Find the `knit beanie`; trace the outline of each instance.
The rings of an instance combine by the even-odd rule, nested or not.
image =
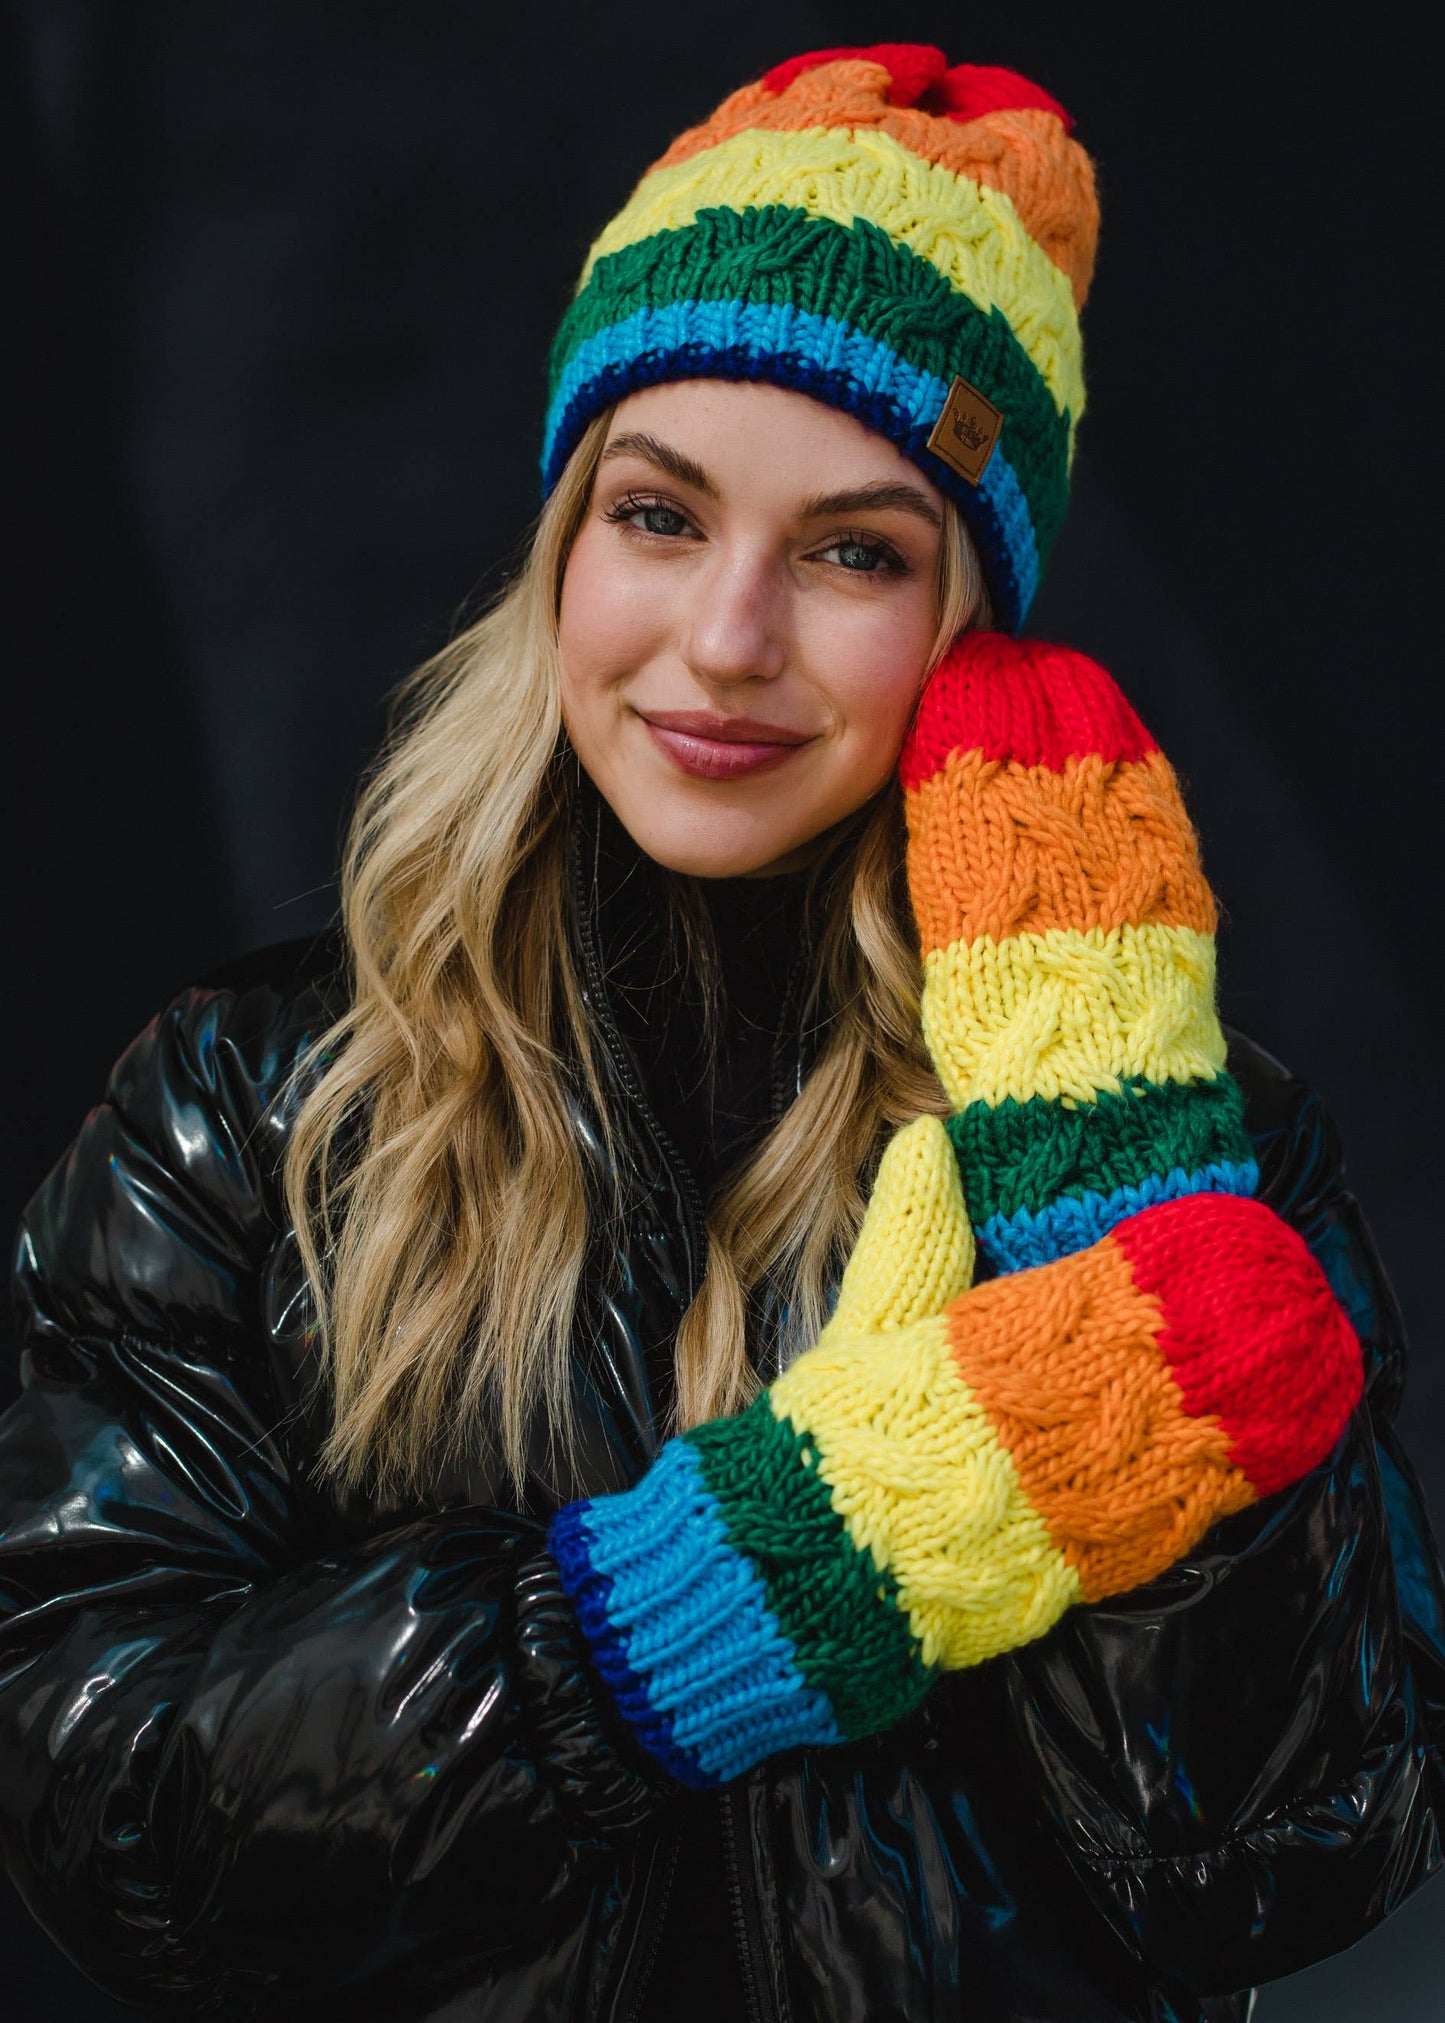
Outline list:
[[[848,412],[895,443],[962,511],[980,552],[997,626],[1013,632],[1023,624],[1065,510],[1076,423],[1085,404],[1078,316],[1091,279],[1098,219],[1092,167],[1060,105],[1036,85],[1006,69],[949,62],[929,45],[886,44],[797,55],[728,97],[710,119],[677,138],[593,245],[554,343],[542,467],[548,493],[590,421],[607,406],[646,386],[688,378],[753,380],[793,389]]]

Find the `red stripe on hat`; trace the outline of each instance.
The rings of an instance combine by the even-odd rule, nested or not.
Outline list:
[[[1074,121],[1063,105],[1032,81],[1008,69],[992,66],[961,64],[950,68],[935,89],[942,110],[952,119],[962,123],[999,110],[1034,109],[1051,112],[1061,120],[1067,133],[1073,131]],[[934,108],[925,102],[926,111]]]
[[[1061,104],[1040,87],[1018,73],[1001,67],[964,64],[949,67],[944,52],[930,45],[884,44],[817,50],[788,59],[767,72],[762,81],[765,89],[780,95],[799,76],[826,63],[854,59],[873,61],[887,69],[893,82],[887,100],[898,107],[915,107],[961,124],[998,110],[1034,109],[1052,112],[1072,132],[1074,122]]]
[[[1118,1225],[1109,1237],[1128,1257],[1136,1286],[1158,1299],[1165,1319],[1155,1345],[1170,1364],[1189,1413],[1216,1416],[1231,1442],[1231,1457],[1264,1497],[1298,1480],[1332,1452],[1363,1389],[1361,1345],[1302,1237],[1259,1200],[1201,1193],[1143,1211]]]
[[[1158,747],[1112,677],[1088,656],[1065,647],[993,633],[971,633],[958,642],[929,679],[900,759],[900,778],[908,790],[940,771],[951,751],[981,750],[986,758],[1059,770],[1070,760],[1096,755],[1108,761],[1137,761]]]
[[[947,74],[947,59],[942,51],[929,45],[887,44],[835,48],[807,53],[787,60],[767,72],[762,81],[766,89],[780,94],[800,75],[823,64],[848,59],[864,59],[881,64],[893,78],[893,89],[888,93],[889,103],[912,107],[930,87],[941,85]]]

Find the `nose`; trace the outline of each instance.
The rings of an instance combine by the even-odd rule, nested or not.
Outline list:
[[[721,689],[752,680],[770,680],[782,672],[786,661],[785,600],[767,555],[720,550],[690,583],[680,646],[684,662],[702,682]]]

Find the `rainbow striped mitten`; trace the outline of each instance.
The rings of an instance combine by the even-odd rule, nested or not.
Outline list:
[[[1259,1201],[1212,1003],[1212,905],[1169,770],[1101,669],[1054,649],[979,639],[936,674],[907,753],[911,876],[927,954],[925,1027],[956,1115],[907,1125],[886,1151],[834,1315],[820,1339],[745,1412],[674,1438],[632,1490],[570,1505],[554,1519],[550,1542],[600,1672],[643,1745],[684,1783],[714,1785],[789,1747],[835,1744],[881,1730],[915,1709],[937,1675],[994,1657],[1046,1633],[1071,1605],[1127,1591],[1165,1570],[1221,1518],[1295,1481],[1332,1450],[1363,1388],[1359,1344],[1302,1239]],[[975,1250],[963,1189],[1002,1275],[970,1289]]]
[[[1250,1196],[1259,1181],[1215,1008],[1214,903],[1172,768],[1107,672],[1078,652],[1032,641],[979,633],[965,638],[931,679],[900,765],[909,818],[908,876],[925,959],[924,1028],[935,1067],[954,1108],[949,1124],[978,1241],[1000,1272],[1042,1263],[1087,1246],[1146,1205],[1205,1191]]]

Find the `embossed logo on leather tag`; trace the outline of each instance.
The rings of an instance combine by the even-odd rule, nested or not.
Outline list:
[[[1004,414],[961,376],[955,376],[942,412],[928,439],[927,447],[974,487],[979,484],[997,444],[1005,419]]]

